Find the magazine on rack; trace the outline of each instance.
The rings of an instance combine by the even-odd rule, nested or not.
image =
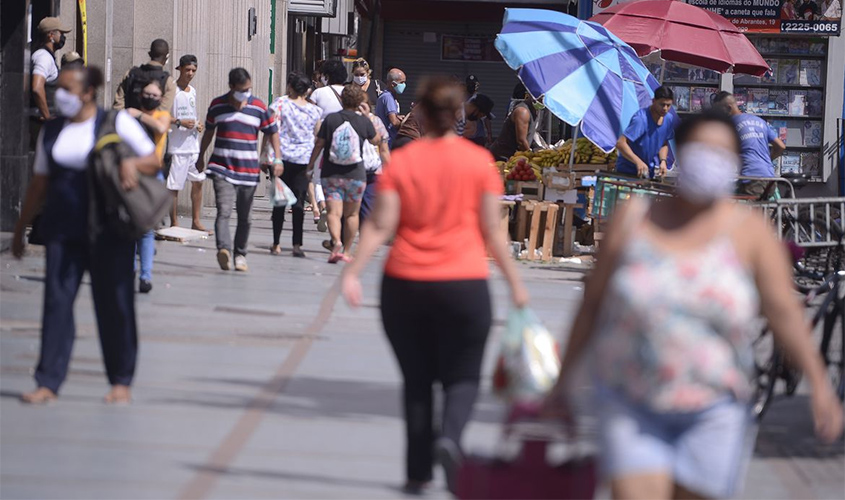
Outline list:
[[[813,117],[822,117],[824,109],[823,104],[823,92],[820,90],[810,90],[807,92],[806,103],[806,115]]]
[[[768,122],[770,126],[775,132],[778,136],[778,138],[785,142],[787,141],[788,133],[788,122],[785,120],[772,120]]]
[[[806,106],[807,90],[793,90],[789,92],[789,116],[806,116]]]
[[[768,114],[777,115],[788,115],[789,94],[789,90],[769,89],[769,105]]]
[[[810,46],[809,41],[806,40],[790,39],[787,42],[787,49],[786,53],[793,54],[798,54],[800,55],[809,54]]]
[[[690,69],[686,66],[666,60],[664,69],[665,73],[664,77],[664,81],[688,81],[690,78]]]
[[[672,89],[674,93],[675,97],[675,106],[678,111],[690,111],[690,87],[682,86],[673,86]]]
[[[777,83],[790,85],[799,84],[799,60],[795,59],[783,59],[779,61],[778,75],[778,79]]]
[[[802,134],[802,145],[809,147],[820,147],[822,144],[822,134],[823,136],[822,122],[817,120],[808,120],[803,123]]]
[[[712,100],[718,89],[707,87],[692,87],[690,91],[690,110],[693,112],[698,112],[710,108],[712,104]]]
[[[792,173],[801,173],[801,157],[799,153],[786,151],[783,155],[781,161],[781,174]]]
[[[813,177],[820,177],[820,154],[817,152],[803,152],[800,156],[801,171]]]
[[[766,83],[777,83],[777,78],[779,66],[779,59],[766,59],[766,63],[768,64],[772,71],[766,73],[760,80],[761,82]]]
[[[734,93],[734,97],[738,107],[742,112],[747,112],[747,88],[735,88]]]
[[[747,90],[747,112],[753,114],[769,114],[769,90],[764,88],[751,88]]]
[[[822,61],[818,60],[809,59],[800,61],[800,66],[799,84],[805,86],[821,86],[822,84],[821,67]]]

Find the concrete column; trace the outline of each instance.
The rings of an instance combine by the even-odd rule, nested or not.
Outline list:
[[[18,220],[29,174],[29,124],[28,120],[29,52],[27,41],[27,30],[29,1],[0,1],[0,32],[2,32],[2,45],[0,49],[0,114],[4,119],[0,120],[0,231],[11,231]]]

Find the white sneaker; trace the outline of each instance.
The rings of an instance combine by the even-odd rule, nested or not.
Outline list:
[[[248,267],[247,262],[245,256],[240,255],[236,255],[234,260],[235,266],[235,271],[248,272]]]

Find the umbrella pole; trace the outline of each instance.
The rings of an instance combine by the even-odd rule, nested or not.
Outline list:
[[[663,85],[665,77],[665,66],[666,60],[661,58],[662,62],[661,69],[660,78],[660,82],[661,86]]]
[[[571,145],[570,151],[569,168],[571,172],[574,163],[574,159],[576,150],[576,146],[579,128],[580,124],[573,127],[572,147]]]

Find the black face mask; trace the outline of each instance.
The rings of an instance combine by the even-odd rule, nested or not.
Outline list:
[[[55,51],[59,50],[64,47],[64,46],[66,42],[66,36],[63,32],[60,37],[59,41],[55,42],[53,47]]]
[[[141,97],[140,102],[143,109],[148,110],[154,110],[159,107],[161,103],[161,99],[158,99],[146,97]]]

